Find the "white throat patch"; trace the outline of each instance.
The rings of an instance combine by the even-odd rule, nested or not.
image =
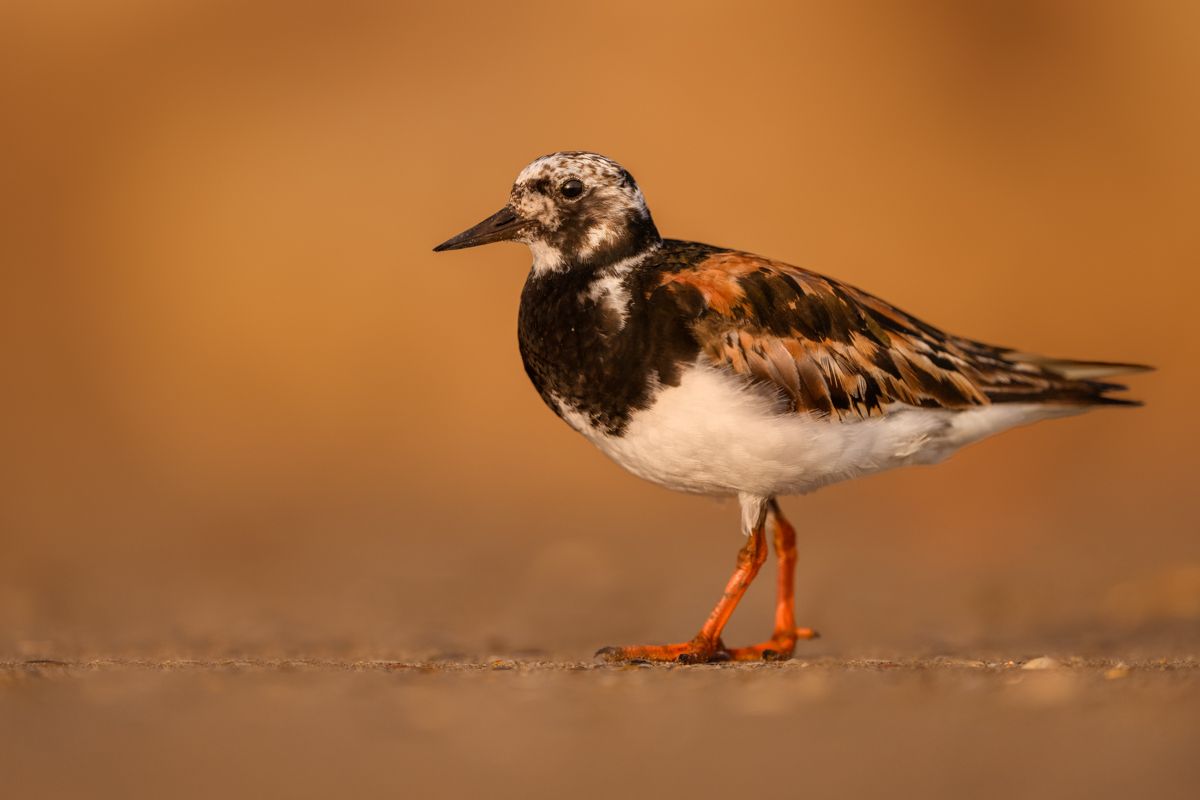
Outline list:
[[[561,251],[539,240],[527,243],[533,258],[532,269],[534,274],[540,276],[552,272],[558,271],[563,267],[565,260]]]

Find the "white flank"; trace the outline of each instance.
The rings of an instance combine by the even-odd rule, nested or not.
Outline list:
[[[1030,404],[1002,404],[955,411],[895,405],[882,417],[840,422],[787,411],[777,397],[731,373],[701,364],[686,370],[678,386],[662,388],[651,408],[635,413],[621,436],[611,436],[595,429],[585,417],[559,401],[564,418],[618,464],[638,476],[676,490],[713,495],[741,495],[758,498],[809,492],[828,484],[905,465],[936,463],[963,446],[1015,426],[1083,411],[1084,407]]]

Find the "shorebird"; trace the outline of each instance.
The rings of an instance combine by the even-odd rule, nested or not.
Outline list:
[[[951,335],[858,288],[820,274],[746,252],[660,236],[634,177],[615,161],[591,152],[559,152],[536,159],[519,173],[503,209],[433,249],[440,252],[503,241],[525,243],[534,259],[520,298],[518,337],[525,370],[543,400],[556,414],[622,467],[647,480],[683,492],[738,497],[745,541],[725,591],[695,638],[675,644],[602,648],[596,656],[608,661],[662,661],[769,660],[790,658],[798,640],[817,636],[810,628],[797,627],[794,612],[795,533],[776,499],[901,466],[937,463],[962,447],[1015,426],[1113,405],[1139,405],[1110,393],[1127,387],[1097,379],[1147,369],[1141,365],[1049,358]],[[729,649],[720,636],[735,607],[767,558],[766,532],[771,527],[779,568],[773,634],[761,644]]]

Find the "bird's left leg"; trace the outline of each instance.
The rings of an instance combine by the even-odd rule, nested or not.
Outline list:
[[[777,596],[773,637],[762,643],[748,647],[732,648],[728,651],[733,660],[785,660],[791,657],[798,639],[815,639],[819,634],[811,628],[798,628],[795,621],[794,600],[794,588],[796,561],[795,530],[783,515],[777,501],[773,497],[768,504],[770,518],[774,528],[774,544],[778,561]]]

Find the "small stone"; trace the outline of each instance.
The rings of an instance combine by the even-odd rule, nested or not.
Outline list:
[[[1104,672],[1104,677],[1108,680],[1116,680],[1128,677],[1131,671],[1128,665],[1122,662],[1119,662]]]
[[[1048,656],[1042,656],[1031,660],[1024,663],[1021,668],[1025,670],[1038,670],[1057,669],[1062,667],[1060,662]]]

